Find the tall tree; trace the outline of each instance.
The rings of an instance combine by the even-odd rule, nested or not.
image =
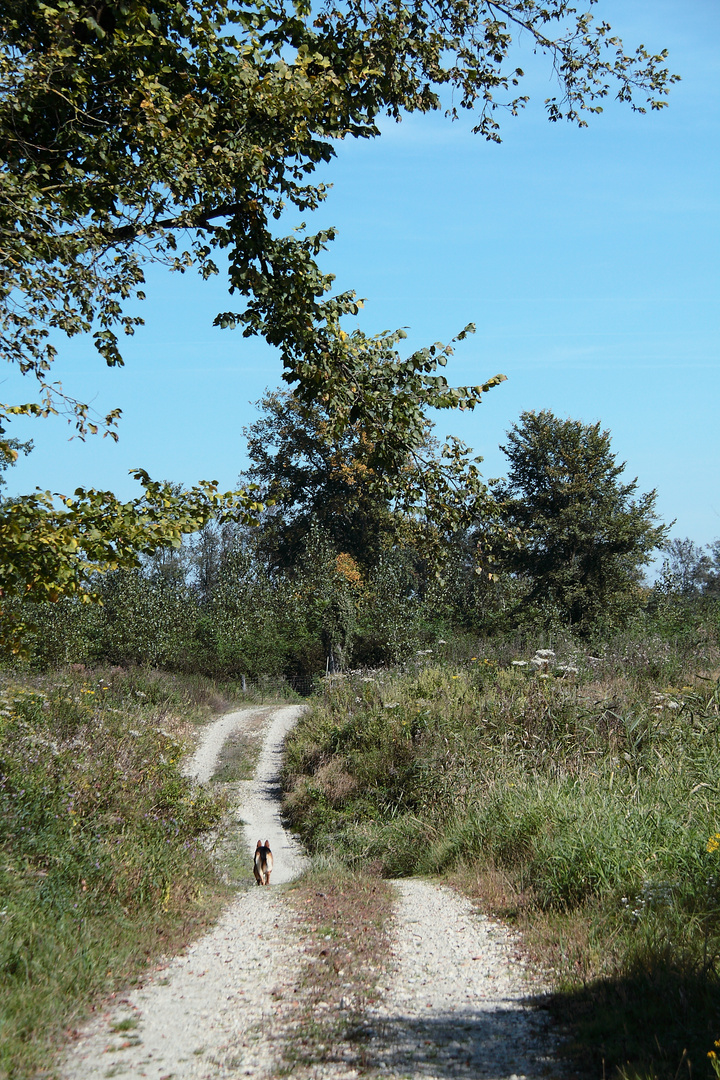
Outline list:
[[[336,551],[347,552],[365,564],[375,562],[382,547],[396,540],[398,521],[392,510],[387,491],[383,489],[374,470],[367,463],[373,448],[357,423],[333,439],[327,414],[323,409],[303,407],[289,392],[274,391],[266,394],[258,404],[261,410],[260,418],[245,431],[251,467],[239,479],[258,483],[258,496],[269,506],[263,516],[259,543],[272,566],[291,567],[297,564],[313,526],[319,526]]]
[[[612,454],[610,432],[596,425],[561,419],[549,411],[524,412],[508,434],[507,443],[501,447],[509,462],[508,478],[495,487],[495,495],[503,504],[503,518],[522,537],[519,546],[508,546],[501,559],[506,569],[529,578],[532,587],[524,603],[550,602],[572,626],[586,632],[597,622],[622,622],[637,605],[641,570],[667,535],[668,527],[659,523],[655,513],[656,491],[634,498],[638,479],[623,484],[620,478],[626,466]]]
[[[402,359],[397,350],[402,331],[373,337],[343,331],[340,321],[362,305],[352,292],[331,296],[332,279],[316,261],[334,231],[283,234],[278,224],[287,205],[303,213],[318,208],[326,187],[311,178],[317,166],[332,159],[337,139],[376,137],[378,115],[438,109],[443,87],[452,90],[459,107],[477,111],[475,131],[498,140],[498,108],[516,113],[523,105],[513,34],[545,54],[558,80],[558,93],[547,100],[548,116],[584,124],[612,89],[635,109],[661,108],[671,81],[663,53],[628,52],[606,23],[562,0],[370,0],[329,0],[314,12],[307,0],[127,0],[111,4],[96,0],[0,0],[0,347],[4,356],[39,382],[38,399],[0,406],[0,438],[11,417],[65,411],[83,436],[101,429],[114,436],[118,409],[94,421],[87,403],[67,396],[51,373],[61,335],[92,334],[99,355],[111,366],[122,364],[119,335],[132,333],[141,321],[132,302],[144,298],[144,265],[153,260],[181,272],[193,266],[206,278],[227,261],[229,287],[241,304],[217,316],[217,324],[260,335],[280,350],[286,376],[300,401],[327,405],[335,434],[360,421],[374,449],[373,466],[392,478],[423,439],[425,406],[473,408],[500,375],[479,386],[452,388],[440,372],[451,350],[433,346]],[[49,494],[28,496],[0,513],[0,588],[7,594],[56,596],[77,591],[88,598],[87,573],[127,564],[205,522],[218,506],[217,489],[200,487],[188,496],[191,507],[138,472],[145,489],[139,500],[122,504],[109,492],[83,491],[58,503]],[[234,507],[247,515],[253,496],[239,494]],[[14,453],[6,432],[0,451]]]
[[[703,595],[714,596],[718,594],[720,581],[720,540],[703,548],[687,537],[671,539],[665,546],[665,558],[662,565],[659,585],[664,592],[689,599]]]
[[[82,431],[89,427],[87,404],[66,399],[48,377],[57,350],[52,331],[93,334],[97,350],[110,366],[122,363],[117,333],[132,333],[141,319],[127,310],[128,300],[143,296],[145,262],[157,259],[180,271],[194,265],[204,277],[218,273],[218,255],[227,258],[230,290],[246,300],[243,309],[219,314],[218,323],[261,334],[281,350],[287,378],[305,400],[329,400],[340,424],[362,417],[386,436],[385,455],[415,431],[422,405],[475,404],[474,388],[454,393],[434,374],[443,354],[431,351],[401,363],[394,349],[400,334],[370,338],[342,333],[340,319],[360,306],[353,293],[328,298],[333,276],[321,272],[315,259],[334,232],[278,234],[276,224],[288,204],[304,212],[318,207],[326,187],[310,180],[315,167],[333,158],[338,138],[376,136],[378,115],[439,109],[441,88],[450,87],[460,108],[477,111],[475,131],[499,140],[498,109],[516,113],[523,105],[513,34],[547,56],[559,90],[546,101],[549,117],[585,124],[611,90],[635,109],[660,108],[671,81],[663,53],[627,52],[607,23],[563,0],[414,0],[408,5],[395,0],[329,0],[313,13],[307,0],[130,0],[114,4],[69,0],[40,3],[4,0],[0,4],[0,302],[0,338],[4,354],[40,380],[44,402],[16,407],[27,413],[52,409],[64,401]]]
[[[302,405],[291,393],[277,391],[266,394],[259,404],[263,414],[245,431],[251,465],[239,480],[258,484],[257,496],[264,502],[273,504],[263,517],[260,544],[274,566],[288,567],[295,565],[313,525],[319,526],[336,551],[348,553],[366,568],[376,563],[382,551],[400,543],[411,546],[433,571],[439,571],[447,554],[447,537],[467,526],[480,514],[488,516],[489,493],[478,471],[479,462],[461,442],[452,439],[442,447],[432,438],[430,421],[423,421],[422,436],[407,454],[390,486],[380,464],[376,447],[358,420],[339,434],[333,432],[332,418],[327,408]]]
[[[665,557],[661,570],[661,577],[664,589],[687,598],[700,595],[706,585],[712,569],[712,561],[704,549],[687,537],[671,539],[665,547]]]

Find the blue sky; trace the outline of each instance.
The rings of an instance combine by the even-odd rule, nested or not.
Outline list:
[[[676,522],[673,532],[705,544],[720,535],[720,472],[718,465],[720,382],[720,213],[720,7],[715,0],[601,0],[598,9],[629,44],[670,49],[670,68],[683,76],[662,113],[639,116],[612,103],[584,130],[546,122],[541,102],[552,90],[546,69],[532,68],[529,85],[536,98],[521,117],[505,119],[502,146],[489,145],[471,134],[468,119],[452,124],[439,116],[406,118],[400,125],[387,121],[378,140],[342,144],[325,178],[335,186],[311,226],[335,225],[340,233],[324,262],[337,276],[337,289],[353,288],[368,301],[359,322],[367,332],[408,327],[408,349],[450,337],[472,320],[478,333],[460,346],[446,373],[454,383],[478,382],[500,371],[509,377],[472,415],[440,414],[437,435],[458,434],[484,457],[487,477],[502,475],[505,461],[497,446],[523,409],[547,410],[610,428],[614,448],[643,492],[657,487],[660,515]],[[153,270],[142,309],[146,324],[126,346],[126,368],[107,371],[85,342],[64,345],[56,373],[68,390],[104,411],[117,405],[123,409],[119,444],[96,439],[68,442],[69,429],[61,420],[23,423],[14,433],[35,438],[36,450],[7,476],[11,493],[39,487],[67,493],[79,485],[111,488],[125,498],[135,489],[126,472],[139,464],[155,477],[189,483],[207,477],[230,489],[246,461],[242,428],[257,417],[252,403],[281,380],[280,360],[265,345],[212,327],[213,315],[229,306],[223,284]],[[31,396],[8,370],[3,396],[10,401]]]

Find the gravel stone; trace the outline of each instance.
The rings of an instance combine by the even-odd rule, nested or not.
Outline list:
[[[384,1075],[429,1080],[470,1077],[485,1080],[525,1080],[560,1076],[547,1016],[528,1001],[530,995],[542,994],[543,986],[521,958],[516,940],[508,929],[476,912],[470,901],[448,888],[415,878],[394,882],[399,897],[392,937],[393,972],[381,988],[381,1002],[368,1018],[373,1030],[368,1046],[368,1065]]]

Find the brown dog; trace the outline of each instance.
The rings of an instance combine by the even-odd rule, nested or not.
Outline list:
[[[261,840],[258,840],[255,852],[253,869],[255,878],[258,885],[270,885],[270,877],[273,867],[273,858],[268,839],[263,844]]]

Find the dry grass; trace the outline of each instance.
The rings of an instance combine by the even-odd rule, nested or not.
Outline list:
[[[313,1075],[313,1067],[321,1064],[351,1070],[365,1065],[366,1006],[377,998],[377,983],[386,969],[389,955],[388,923],[392,913],[393,895],[391,886],[378,878],[359,873],[351,874],[339,867],[310,871],[291,886],[287,895],[297,917],[297,929],[304,958],[295,999],[285,1003],[284,1015],[287,1025],[284,1055],[288,1074],[301,1079]]]
[[[574,1073],[623,1077],[629,1061],[638,1075],[673,1080],[685,1047],[695,1076],[710,1075],[706,1055],[720,1035],[720,844],[713,844],[720,829],[720,688],[704,676],[718,665],[711,657],[677,657],[660,642],[625,644],[617,655],[573,661],[579,672],[569,679],[560,666],[549,676],[478,657],[472,666],[431,666],[392,677],[348,680],[303,718],[289,741],[285,769],[286,808],[310,850],[326,850],[350,866],[375,866],[384,875],[441,873],[452,876],[491,913],[514,924],[556,988],[559,1014],[570,1018]]]
[[[332,806],[340,804],[349,797],[355,794],[359,786],[357,778],[351,775],[343,766],[342,762],[338,759],[334,759],[321,767],[315,774],[314,780],[321,788],[325,797]]]
[[[232,783],[253,778],[263,743],[263,737],[269,721],[267,713],[247,719],[242,731],[233,732],[222,747],[212,779],[216,783]]]

